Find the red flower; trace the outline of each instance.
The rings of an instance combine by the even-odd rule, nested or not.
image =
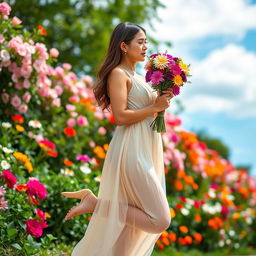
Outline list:
[[[20,115],[13,115],[15,116],[11,116],[11,119],[19,123],[23,123],[24,122],[24,118]]]
[[[40,209],[35,209],[35,212],[39,219],[41,220],[45,220],[46,219],[46,215],[45,212],[44,212]]]
[[[27,191],[28,188],[26,184],[25,185],[23,184],[19,184],[21,185],[16,185],[15,188],[17,191]]]
[[[57,148],[56,147],[54,143],[45,139],[42,140],[41,141],[40,139],[39,144],[42,144],[47,147],[53,149]]]
[[[58,153],[50,150],[46,151],[47,154],[53,157],[57,157],[58,155]]]
[[[67,127],[64,129],[64,133],[68,136],[75,136],[76,135],[76,131],[71,127]]]
[[[180,209],[184,208],[183,207],[181,204],[177,204],[175,207],[175,208]]]
[[[45,199],[47,194],[47,191],[44,185],[41,183],[35,178],[30,178],[30,179],[27,184],[28,187],[27,194],[31,196],[37,196],[38,199]]]
[[[8,188],[12,189],[17,182],[17,180],[15,176],[8,170],[4,170],[2,173],[1,177],[4,179]]]
[[[42,25],[38,25],[37,27],[40,32],[44,37],[45,35],[46,37],[47,33],[43,26]]]
[[[115,121],[113,113],[111,113],[111,115],[109,117],[109,122],[111,123],[115,123]]]
[[[179,198],[181,202],[186,203],[187,201],[185,197],[180,196],[180,198]]]
[[[43,233],[43,228],[49,227],[48,226],[46,222],[42,220],[40,221],[32,219],[30,219],[26,221],[25,222],[27,229],[28,234],[30,234],[36,237],[41,237]]]

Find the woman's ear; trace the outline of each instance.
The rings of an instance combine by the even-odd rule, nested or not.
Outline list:
[[[127,52],[127,45],[123,42],[120,43],[120,48],[123,52]]]

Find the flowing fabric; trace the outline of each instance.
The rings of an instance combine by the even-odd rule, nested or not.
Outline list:
[[[170,223],[170,213],[166,193],[163,154],[163,147],[161,134],[152,130],[150,124],[154,119],[153,115],[141,121],[130,125],[117,126],[114,134],[108,148],[102,171],[101,179],[96,207],[93,213],[84,236],[75,247],[71,256],[150,256],[154,248],[155,243],[163,231],[167,228]],[[138,109],[146,107],[154,102],[158,94],[145,82],[144,77],[137,74],[131,75],[128,71],[122,70],[131,78],[132,86],[128,94],[128,109]]]

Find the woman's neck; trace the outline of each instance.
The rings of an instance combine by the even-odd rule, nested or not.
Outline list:
[[[124,59],[124,61],[123,59],[120,63],[120,66],[127,70],[128,71],[132,73],[135,73],[136,67],[136,63],[132,62],[129,61]]]

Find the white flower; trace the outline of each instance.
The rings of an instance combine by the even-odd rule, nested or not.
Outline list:
[[[95,181],[100,182],[101,180],[101,176],[98,176],[94,178]]]
[[[10,168],[10,164],[5,160],[3,160],[2,159],[1,164],[2,169],[6,170]]]
[[[220,229],[219,233],[222,235],[225,235],[225,230],[224,229]]]
[[[247,225],[248,224],[252,224],[253,221],[251,217],[247,217],[246,220]]]
[[[30,126],[34,128],[41,128],[42,127],[41,123],[37,120],[30,120],[28,124]]]
[[[2,127],[6,128],[10,128],[12,126],[11,123],[7,122],[2,122]]]
[[[216,194],[214,190],[213,189],[209,189],[208,194],[211,198],[216,198]]]
[[[72,170],[65,168],[66,169],[62,169],[60,170],[61,174],[69,176],[74,176],[74,172]]]
[[[230,236],[234,236],[235,235],[235,231],[234,230],[230,230],[229,233]]]
[[[234,201],[232,200],[234,200],[234,196],[232,195],[227,195],[227,199],[230,200]]]
[[[231,240],[229,239],[228,240],[227,238],[226,243],[228,246],[231,242]]]
[[[0,53],[0,58],[2,61],[3,62],[9,61],[10,59],[10,55],[8,51],[6,50],[2,50]]]
[[[192,208],[191,204],[186,203],[185,206],[185,208],[190,209]]]
[[[6,148],[8,147],[4,147],[2,148],[3,152],[4,152],[8,154],[9,153],[13,153],[13,150]]]
[[[237,250],[240,246],[239,243],[235,243],[234,246]]]
[[[88,163],[84,163],[86,164],[80,166],[80,170],[84,173],[87,174],[91,173],[91,169],[89,167]]]
[[[218,244],[219,244],[220,247],[223,247],[225,243],[224,242],[223,240],[220,240]]]
[[[189,215],[189,210],[185,208],[182,208],[181,211],[181,213],[185,216]]]

